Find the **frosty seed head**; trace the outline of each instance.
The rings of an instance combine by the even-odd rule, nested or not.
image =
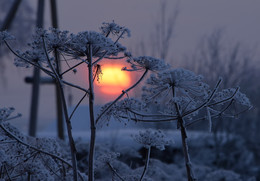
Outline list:
[[[112,152],[106,152],[108,153],[104,153],[98,156],[96,160],[97,161],[96,163],[96,167],[99,168],[103,167],[109,163],[113,162],[116,159],[120,156],[120,153]]]
[[[70,49],[67,53],[73,56],[74,57],[79,57],[90,56],[89,47],[92,46],[92,56],[95,57],[101,57],[105,55],[108,56],[112,55],[116,55],[120,52],[124,52],[125,51],[125,47],[118,43],[113,42],[110,38],[105,37],[103,34],[92,31],[84,31],[86,32],[81,32],[75,35],[73,34],[70,35],[70,40],[68,44],[68,45]]]
[[[189,98],[188,100],[183,98],[180,100],[186,100],[186,102],[196,102],[204,99],[208,97],[208,85],[202,82],[202,76],[196,75],[192,72],[184,69],[178,68],[180,69],[172,69],[166,70],[157,74],[152,74],[148,80],[147,78],[147,85],[143,87],[143,93],[142,97],[145,102],[155,101],[157,102],[167,98],[166,103],[173,97],[179,97],[183,96]]]
[[[0,122],[5,121],[7,120],[14,111],[15,109],[12,107],[7,107],[9,108],[3,107],[5,108],[0,108]]]
[[[15,38],[15,37],[11,35],[11,34],[6,31],[1,31],[0,34],[0,44],[4,41],[10,40],[14,40]]]
[[[216,102],[220,102],[223,101],[228,98],[232,96],[235,93],[236,89],[234,88],[227,88],[229,89],[224,89],[221,91],[217,93],[216,94],[214,99],[212,99]],[[252,106],[250,101],[245,94],[244,94],[239,91],[234,95],[233,100],[235,100],[235,102],[239,104],[247,107],[251,107]]]
[[[140,57],[128,59],[127,62],[131,64],[131,69],[123,68],[123,70],[132,71],[145,70],[156,71],[160,71],[168,68],[169,66],[163,60],[147,56],[140,56]]]
[[[103,35],[108,36],[110,34],[114,35],[119,36],[122,34],[120,33],[127,34],[128,37],[132,36],[130,34],[130,30],[124,27],[120,26],[113,21],[114,22],[109,23],[105,22],[103,22],[101,28],[100,28]]]
[[[148,129],[144,131],[140,131],[139,134],[135,135],[133,135],[133,139],[137,142],[141,144],[146,148],[152,147],[153,146],[160,150],[164,150],[166,145],[169,145],[171,142],[171,140],[166,137],[164,133],[160,130],[156,130]]]

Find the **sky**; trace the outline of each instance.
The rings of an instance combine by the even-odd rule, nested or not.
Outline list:
[[[168,0],[167,9],[170,15],[178,3],[179,12],[171,50],[171,61],[174,67],[174,60],[179,59],[182,55],[193,51],[202,37],[219,28],[224,29],[227,36],[232,42],[240,41],[249,46],[257,46],[260,41],[260,24],[259,20],[260,14],[260,0],[179,0],[178,2],[174,0]],[[57,0],[59,21],[59,27],[63,30],[68,30],[74,33],[87,30],[93,30],[97,31],[103,22],[108,22],[113,20],[120,25],[128,27],[131,31],[132,37],[123,41],[124,45],[131,49],[135,49],[140,43],[141,40],[147,41],[150,37],[150,34],[158,17],[160,4],[160,0],[61,0]],[[30,71],[14,67],[10,61],[5,61],[6,67],[4,76],[7,80],[6,85],[0,81],[0,99],[1,107],[6,106],[11,106],[15,107],[17,111],[23,114],[22,119],[12,121],[25,131],[28,123],[30,103],[31,85],[24,84],[24,77],[32,74]],[[39,129],[51,121],[55,120],[55,106],[54,87],[51,85],[43,85],[40,91],[39,124]],[[49,7],[49,0],[47,3],[45,22],[46,29],[50,26]],[[28,0],[36,12],[36,0]],[[75,99],[81,97],[77,93]],[[98,103],[103,102],[97,99]]]

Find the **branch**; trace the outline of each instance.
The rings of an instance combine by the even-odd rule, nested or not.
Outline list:
[[[207,106],[212,106],[224,103],[228,101],[230,101],[230,99],[233,99],[236,94],[239,90],[241,88],[237,87],[235,91],[229,98],[222,100],[221,101],[210,104]]]
[[[209,97],[206,102],[205,102],[201,105],[194,109],[186,112],[182,115],[182,117],[186,117],[186,116],[191,114],[197,111],[206,106],[208,106],[209,103],[213,98],[216,92],[219,87],[219,86],[222,81],[222,79],[220,79],[216,85],[213,91]]]
[[[175,115],[161,114],[146,114],[135,111],[136,110],[127,109],[128,111],[136,115],[144,117],[168,117],[166,118],[172,117],[170,118],[175,119],[178,117]]]
[[[83,61],[73,66],[61,73],[61,76],[70,71],[82,64],[85,63],[87,63],[86,60],[83,60]]]
[[[72,117],[79,106],[84,99],[87,95],[89,93],[85,93],[84,95],[77,104],[75,108],[73,110],[69,118],[70,121]]]
[[[32,62],[28,60],[23,57],[22,57],[14,51],[11,47],[7,42],[7,41],[4,40],[5,43],[9,50],[17,57],[23,60],[29,64],[34,66],[40,69],[48,75],[54,78],[54,76],[52,72],[46,69],[41,66],[39,66],[39,65]]]
[[[170,122],[178,120],[178,118],[174,118],[162,119],[145,119],[131,118],[124,116],[120,116],[120,118],[126,119],[130,119],[137,122],[149,122],[153,123],[158,122]]]
[[[71,83],[64,80],[60,80],[63,81],[61,82],[67,85],[78,89],[86,93],[87,94],[89,94],[89,90],[87,90],[81,87]]]

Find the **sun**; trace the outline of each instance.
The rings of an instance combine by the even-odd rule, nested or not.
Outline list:
[[[95,81],[95,84],[99,87],[101,92],[106,94],[113,95],[121,93],[122,91],[130,86],[131,80],[129,73],[129,72],[120,70],[125,66],[121,64],[106,64],[101,67],[102,73],[100,78],[99,81]]]

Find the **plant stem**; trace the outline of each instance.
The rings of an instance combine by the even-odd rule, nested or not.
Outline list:
[[[71,155],[73,170],[73,177],[74,181],[76,181],[78,180],[78,176],[77,172],[78,172],[77,166],[76,153],[76,149],[74,140],[72,134],[72,128],[68,113],[66,101],[65,97],[64,92],[62,81],[59,75],[56,70],[51,63],[49,56],[47,52],[46,46],[44,38],[43,39],[42,37],[44,50],[47,58],[47,61],[49,65],[55,76],[55,78],[57,82],[57,88],[61,97],[61,100],[63,111],[65,118],[67,129],[68,136],[69,140]]]
[[[151,150],[151,146],[149,146],[149,148],[147,150],[146,155],[146,159],[144,169],[141,176],[139,181],[142,181],[148,169],[150,157]]]
[[[95,145],[96,131],[94,115],[94,91],[93,82],[92,57],[92,46],[91,43],[89,46],[89,50],[90,54],[88,58],[89,62],[88,66],[89,76],[89,104],[90,122],[91,136],[90,140],[89,157],[89,161],[88,180],[90,181],[94,181],[94,161]]]
[[[107,163],[109,167],[116,176],[122,181],[124,181],[124,180],[119,174],[113,167],[109,162]]]
[[[67,109],[66,102],[62,85],[61,86],[60,81],[58,81],[58,87],[61,97],[62,105],[65,118],[67,129],[68,136],[69,140],[71,155],[73,170],[73,175],[74,181],[77,181],[78,179],[77,168],[76,151],[75,143],[72,134],[72,129],[71,122],[68,115],[68,111]]]
[[[180,128],[181,132],[182,145],[185,161],[186,170],[188,179],[188,181],[196,181],[196,179],[193,172],[188,150],[187,138],[187,132],[185,127],[185,123],[183,118],[179,109],[179,105],[175,102],[175,107],[178,117],[178,123],[177,123]],[[173,97],[177,97],[176,96],[175,86],[172,86],[172,91]]]

